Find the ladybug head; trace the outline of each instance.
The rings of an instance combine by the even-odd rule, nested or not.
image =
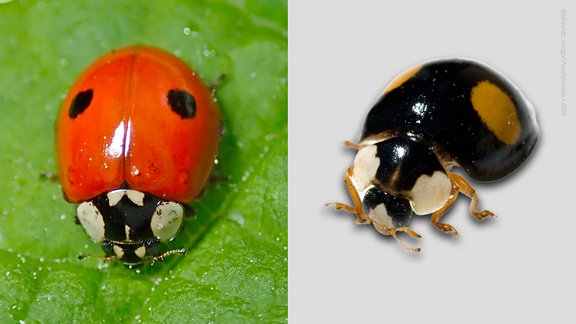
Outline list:
[[[363,210],[373,222],[387,228],[399,228],[407,226],[409,223],[413,214],[411,206],[408,200],[399,196],[395,196],[385,192],[373,185],[365,194],[362,200]]]
[[[170,255],[177,253],[183,255],[186,253],[186,249],[179,249],[162,252],[162,244],[157,240],[150,240],[150,241],[134,243],[118,243],[110,241],[104,241],[102,244],[102,248],[106,255],[105,261],[114,261],[116,260],[121,262],[126,266],[131,268],[137,266],[139,266],[149,260],[154,261],[161,260]]]
[[[106,254],[105,259],[109,261],[117,260],[130,267],[142,264],[147,260],[153,260],[162,259],[175,253],[184,254],[185,250],[181,249],[162,252],[162,243],[170,241],[180,229],[184,215],[184,208],[180,203],[165,201],[156,196],[130,189],[117,189],[97,196],[90,200],[80,204],[77,209],[77,219],[94,242],[102,242],[102,248]]]

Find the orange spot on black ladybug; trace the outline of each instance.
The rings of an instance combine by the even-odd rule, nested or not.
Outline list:
[[[521,125],[518,118],[516,106],[508,94],[494,84],[487,81],[480,81],[471,91],[470,99],[475,110],[479,115],[482,121],[494,134],[501,141],[509,145],[516,143],[520,137],[521,131]]]
[[[419,72],[423,66],[422,64],[413,67],[402,73],[393,79],[391,83],[382,91],[381,96],[399,87]]]

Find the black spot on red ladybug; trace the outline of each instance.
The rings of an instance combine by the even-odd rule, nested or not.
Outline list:
[[[177,113],[182,119],[189,118],[194,118],[196,113],[196,101],[194,97],[188,92],[183,90],[173,89],[169,91],[167,96],[168,102],[173,112]]]
[[[69,108],[68,114],[70,118],[74,119],[88,108],[92,100],[93,96],[93,89],[88,90],[79,92],[74,98]]]

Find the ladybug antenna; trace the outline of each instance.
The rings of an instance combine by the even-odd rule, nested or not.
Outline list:
[[[412,248],[405,245],[397,236],[397,232],[404,232],[414,238],[420,238],[421,236],[417,233],[407,227],[392,228],[388,228],[380,224],[376,223],[372,223],[377,231],[385,235],[390,235],[403,247],[407,250],[413,252],[420,252],[421,248]]]
[[[163,253],[152,258],[153,262],[159,260],[163,260],[167,257],[176,254],[184,255],[188,252],[187,251],[186,249],[173,249],[175,250],[170,250]]]
[[[392,229],[391,232],[392,237],[403,247],[407,250],[413,252],[419,252],[422,250],[419,248],[412,248],[407,246],[397,237],[396,232],[401,231],[408,233],[411,237],[418,238],[422,237],[417,233],[406,227],[403,227],[401,228]]]

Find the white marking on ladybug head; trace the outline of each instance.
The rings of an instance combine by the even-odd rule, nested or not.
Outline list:
[[[146,255],[146,248],[145,246],[141,246],[134,250],[135,255],[141,259],[145,259],[144,258]]]
[[[114,190],[107,193],[107,196],[109,204],[110,207],[116,206],[117,204],[122,198],[125,194],[125,190],[123,189],[119,189],[121,190]]]
[[[145,194],[139,191],[133,190],[126,190],[126,194],[129,199],[135,204],[139,206],[143,206],[144,204],[143,199],[144,201]]]
[[[98,209],[91,201],[87,201],[80,204],[77,208],[77,216],[85,231],[90,238],[96,243],[104,241],[105,231],[105,225],[103,217]]]
[[[381,203],[376,206],[376,208],[368,210],[368,215],[372,222],[381,226],[382,227],[389,229],[395,228],[395,227],[392,221],[392,217],[387,214],[387,210],[385,204]]]
[[[180,228],[184,214],[184,210],[181,204],[173,202],[160,202],[158,205],[151,220],[150,226],[153,233],[160,241],[168,241],[174,237]]]
[[[410,202],[415,214],[422,215],[433,213],[442,207],[449,199],[451,195],[452,183],[447,174],[441,171],[436,171],[430,176],[423,174],[417,180],[410,193]]]
[[[354,161],[353,168],[353,176],[352,176],[354,185],[357,191],[361,192],[365,192],[372,184],[377,172],[378,168],[380,164],[380,158],[376,156],[377,152],[377,145],[369,145],[360,149],[357,154]]]
[[[123,248],[115,244],[113,246],[113,251],[118,259],[121,259],[123,256],[125,252],[124,252]]]

